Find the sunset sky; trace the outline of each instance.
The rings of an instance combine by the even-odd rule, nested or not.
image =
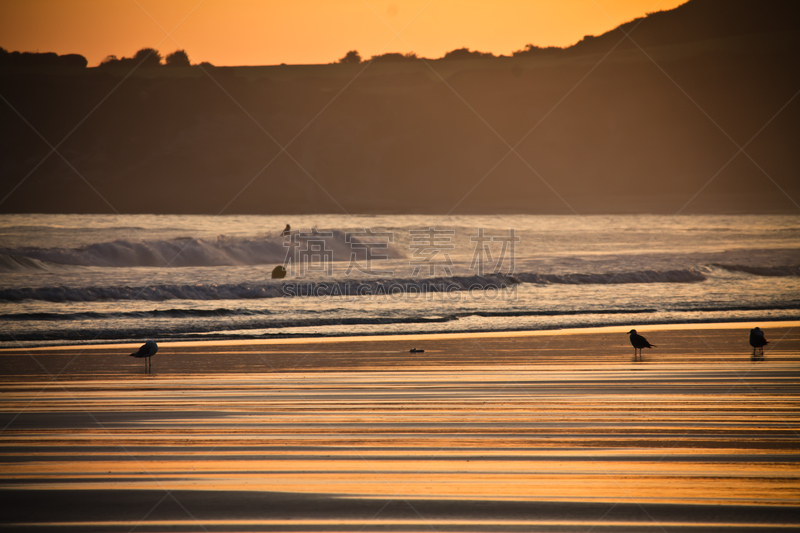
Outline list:
[[[0,47],[10,50],[83,54],[94,67],[108,55],[131,56],[139,49],[152,46],[165,55],[177,49],[185,49],[193,63],[207,61],[217,65],[248,65],[332,63],[351,50],[358,50],[363,58],[387,52],[414,52],[419,56],[435,58],[460,47],[506,55],[531,43],[540,46],[568,46],[588,35],[597,35],[649,12],[675,8],[687,0],[300,0],[291,1],[253,0],[2,0],[0,4]]]

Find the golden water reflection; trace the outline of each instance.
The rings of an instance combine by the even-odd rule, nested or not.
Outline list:
[[[325,372],[127,377],[123,379],[72,379],[68,382],[18,381],[1,385],[3,429],[0,445],[0,491],[201,491],[287,493],[343,498],[414,501],[593,502],[644,504],[800,507],[800,391],[795,363],[767,367],[703,365],[634,372],[626,365],[598,370],[499,368],[446,373],[413,369],[378,372]],[[585,525],[599,522],[567,520],[505,520],[506,525]],[[259,520],[257,524],[314,526],[330,523],[298,517],[288,521]],[[385,525],[378,516],[352,523],[377,528]],[[53,528],[91,522],[55,520]],[[246,528],[250,522],[232,518],[224,524]],[[149,526],[181,525],[182,521],[154,521]],[[411,518],[389,521],[396,527],[415,523]],[[451,518],[446,523],[455,528],[461,522]],[[189,525],[218,523],[201,519]],[[107,527],[128,522],[105,521]],[[436,525],[439,518],[421,522]]]

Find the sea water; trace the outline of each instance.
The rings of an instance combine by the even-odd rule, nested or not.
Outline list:
[[[148,215],[59,215],[0,215],[0,343],[4,347],[134,341],[150,338],[162,341],[496,331],[703,322],[800,320],[800,216],[660,216],[652,215],[574,216],[499,215],[494,216],[360,215],[230,216]],[[273,280],[273,269],[283,265],[287,276]],[[287,222],[292,231],[282,235]]]

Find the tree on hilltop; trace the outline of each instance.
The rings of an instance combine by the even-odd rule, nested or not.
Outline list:
[[[478,59],[483,58],[491,58],[495,57],[492,53],[486,52],[475,51],[471,51],[465,47],[464,48],[458,49],[448,52],[444,55],[443,59],[448,60]]]
[[[0,66],[27,67],[60,67],[85,68],[88,63],[85,57],[78,54],[69,54],[61,55],[51,52],[46,53],[32,52],[21,52],[17,51],[9,52],[0,46]]]
[[[563,49],[555,46],[541,47],[531,44],[527,44],[524,49],[520,50],[514,51],[512,55],[513,57],[530,56],[535,56],[546,55],[556,53],[563,51]]]
[[[112,54],[106,57],[100,64],[99,67],[118,67],[125,66],[132,67],[133,60],[131,58],[127,58],[123,57],[118,59],[116,55]]]
[[[121,67],[132,68],[137,66],[148,67],[156,67],[161,66],[161,61],[162,57],[158,51],[152,48],[144,48],[136,52],[132,58],[125,57],[119,58],[115,55],[109,55],[100,63],[100,67]]]
[[[165,65],[172,67],[186,67],[190,66],[190,63],[188,55],[184,50],[177,50],[172,53],[167,55],[165,59]]]
[[[357,64],[363,60],[357,50],[350,50],[345,56],[339,60],[339,63],[346,64]]]
[[[144,48],[136,52],[136,53],[133,57],[134,62],[138,65],[139,64],[143,67],[156,67],[161,65],[162,57],[158,51],[152,48]]]
[[[413,52],[409,52],[405,54],[396,53],[396,52],[394,53],[384,53],[386,54],[372,56],[371,61],[390,62],[396,62],[416,60],[420,58]]]

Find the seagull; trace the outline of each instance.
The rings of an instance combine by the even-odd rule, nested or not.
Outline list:
[[[756,354],[756,348],[760,348],[760,353],[763,357],[763,346],[769,343],[766,339],[763,331],[758,327],[756,327],[750,331],[749,343],[753,348],[753,356],[757,355]]]
[[[641,359],[641,352],[642,348],[649,348],[656,347],[655,345],[651,345],[643,336],[637,334],[636,330],[634,329],[629,331],[630,339],[631,344],[634,346],[634,360],[636,360],[636,354],[638,348],[639,355],[639,359]]]
[[[289,224],[287,224],[285,228],[282,232],[281,235],[284,236],[289,236],[291,232],[291,229]]]
[[[148,365],[151,369],[151,357],[156,354],[158,350],[158,346],[156,342],[152,340],[147,340],[144,345],[141,346],[138,351],[129,355],[138,358],[145,358],[145,370],[147,373]]]

